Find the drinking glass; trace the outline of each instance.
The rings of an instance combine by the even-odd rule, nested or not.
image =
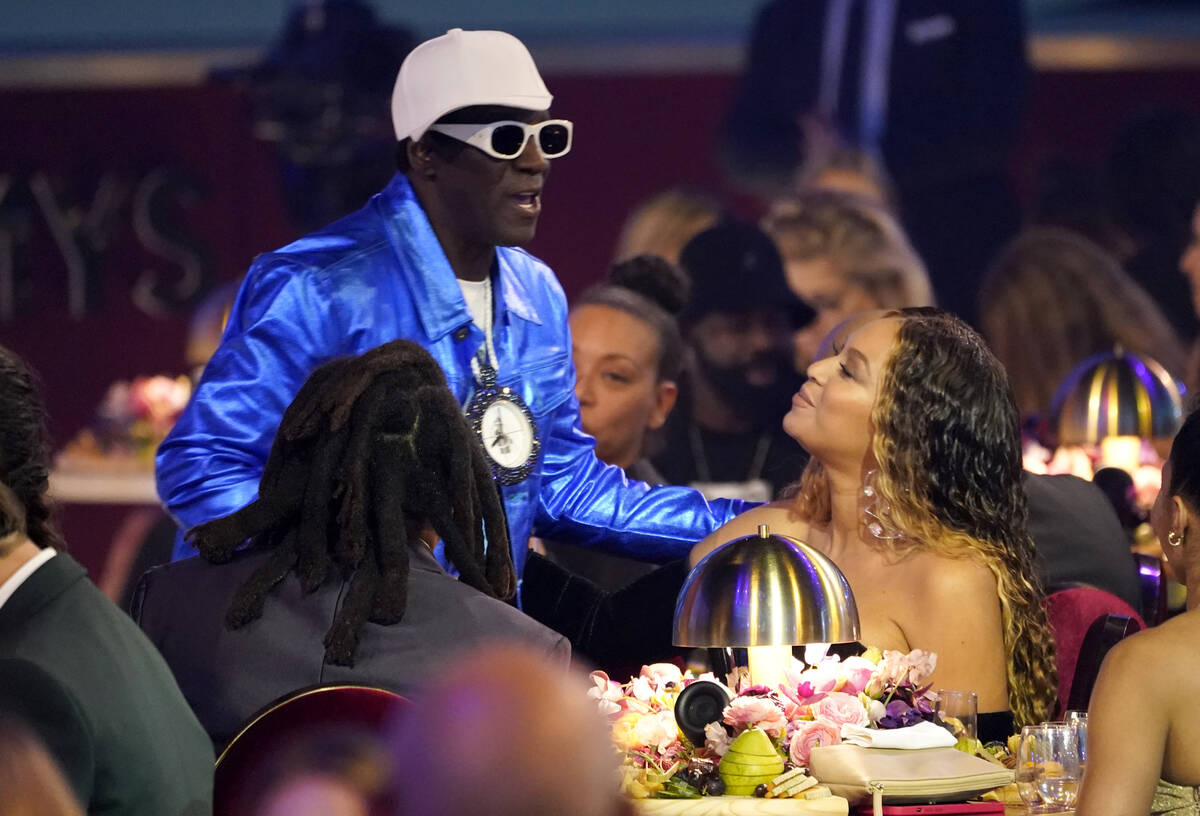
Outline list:
[[[1032,757],[1040,768],[1036,781],[1038,791],[1044,803],[1052,810],[1062,810],[1070,808],[1074,803],[1078,790],[1081,774],[1080,751],[1076,727],[1065,723],[1044,726],[1039,738],[1035,742],[1035,751]]]
[[[954,690],[937,690],[937,706],[939,718],[946,722],[952,719],[957,720],[961,725],[961,729],[955,727],[955,736],[961,740],[965,737],[973,741],[977,736],[977,694],[973,692]],[[972,750],[968,746],[964,750]]]
[[[1017,756],[1017,766],[1015,772],[1015,779],[1019,794],[1022,800],[1029,808],[1031,812],[1042,812],[1042,800],[1037,783],[1041,771],[1038,760],[1044,751],[1044,725],[1029,725],[1023,727],[1019,738]]]
[[[1079,751],[1081,770],[1086,769],[1087,755],[1087,731],[1088,715],[1086,711],[1079,711],[1074,710],[1066,712],[1065,722],[1075,728]]]

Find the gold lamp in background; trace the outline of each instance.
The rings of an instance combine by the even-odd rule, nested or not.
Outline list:
[[[767,525],[759,525],[758,534],[726,542],[703,558],[687,577],[678,597],[674,618],[674,644],[691,647],[747,647],[751,683],[774,686],[783,679],[794,645],[856,641],[859,637],[859,621],[855,600],[845,576],[829,558],[795,538],[769,533]]]
[[[1131,353],[1118,346],[1114,350],[1089,357],[1073,369],[1060,387],[1053,402],[1052,411],[1060,445],[1100,444],[1101,450],[1101,466],[1115,466],[1132,473],[1139,465],[1141,440],[1162,440],[1172,438],[1181,423],[1183,412],[1182,387],[1161,364],[1149,357]]]

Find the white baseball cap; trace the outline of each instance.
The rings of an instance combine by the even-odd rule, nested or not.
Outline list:
[[[538,111],[548,109],[553,98],[546,87],[528,50],[516,37],[501,31],[470,31],[454,28],[445,34],[422,43],[412,50],[401,65],[392,94],[392,119],[397,139],[419,139],[431,125],[447,113],[464,107],[485,105],[510,107]]]

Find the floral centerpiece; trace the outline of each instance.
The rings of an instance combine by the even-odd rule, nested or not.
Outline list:
[[[722,758],[746,731],[763,731],[779,755],[784,769],[807,768],[813,747],[841,743],[844,726],[881,729],[903,728],[927,721],[940,724],[929,681],[936,664],[936,654],[916,649],[908,654],[870,649],[861,656],[842,659],[827,654],[827,647],[808,647],[804,662],[793,659],[784,681],[774,688],[750,684],[743,674],[723,684],[731,697],[720,721],[707,724],[703,744],[691,744],[675,722],[674,701],[687,686],[700,680],[719,682],[711,673],[694,676],[669,663],[644,666],[640,675],[623,684],[610,680],[604,672],[593,672],[589,694],[611,721],[613,742],[623,759],[623,789],[633,797],[689,798],[726,792],[718,770]],[[766,784],[755,789],[755,795],[771,795]]]
[[[151,376],[119,381],[111,385],[97,410],[93,425],[81,431],[59,454],[57,464],[62,470],[79,471],[152,471],[155,451],[178,418],[191,395],[191,383],[187,377]]]

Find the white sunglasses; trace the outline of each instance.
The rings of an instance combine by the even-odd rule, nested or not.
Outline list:
[[[511,120],[499,121],[484,125],[474,124],[431,124],[427,130],[438,132],[470,145],[497,159],[510,160],[520,156],[531,136],[536,137],[536,143],[543,157],[547,159],[560,157],[569,152],[572,142],[573,123],[567,120],[554,119],[532,124]]]

